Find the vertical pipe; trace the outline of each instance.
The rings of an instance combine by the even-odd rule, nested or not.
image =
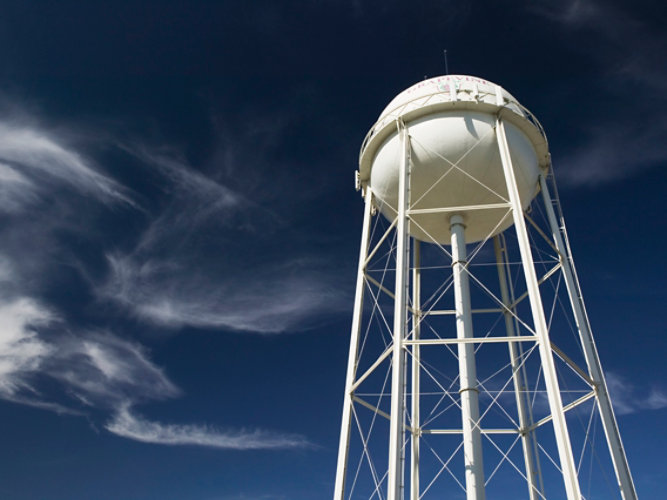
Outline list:
[[[614,413],[598,354],[587,317],[577,281],[570,261],[571,257],[563,241],[546,181],[545,177],[540,175],[540,184],[543,200],[556,248],[557,248],[569,298],[590,376],[595,385],[596,400],[619,487],[624,500],[636,500],[637,496]]]
[[[407,373],[408,351],[407,349],[403,349],[403,404],[404,420],[405,424],[406,417],[405,415],[407,411]],[[403,499],[405,495],[405,483],[406,461],[406,447],[402,445],[400,459],[401,463],[400,467],[401,473],[401,477],[400,481],[401,487],[400,491],[401,493],[401,498]],[[402,443],[406,444],[405,433],[408,427],[406,427],[403,434],[404,438]],[[407,338],[409,334],[406,327],[406,332],[405,337]]]
[[[532,415],[529,409],[529,399],[526,379],[519,350],[520,345],[514,341],[508,343],[515,395],[519,420],[519,430],[521,437],[530,500],[537,500],[544,497],[544,490],[542,484],[537,455],[534,451],[535,430],[531,430],[532,424]],[[505,269],[504,247],[501,243],[501,235],[496,235],[493,239],[502,302],[505,307],[504,317],[507,335],[511,337],[516,335],[513,315],[509,308],[512,303],[509,288],[510,284],[508,274]]]
[[[342,417],[334,495],[333,500],[343,500],[344,496],[350,436],[352,401],[353,396],[352,388],[356,374],[357,358],[363,306],[365,279],[365,262],[368,254],[370,231],[370,223],[372,215],[372,191],[367,185],[364,196],[365,202],[364,215],[358,267],[351,333]]]
[[[458,345],[458,354],[460,377],[460,391],[465,463],[466,493],[468,500],[485,500],[485,495],[481,435],[479,423],[479,407],[475,357],[475,344],[461,341]],[[472,314],[470,301],[469,278],[466,268],[467,260],[463,218],[459,215],[453,215],[450,220],[452,253],[452,266],[454,282],[457,339],[473,339]]]
[[[420,347],[417,343],[412,345],[412,371],[411,378],[412,384],[411,391],[412,437],[411,442],[412,446],[411,453],[411,489],[410,500],[419,500],[420,493],[419,478],[420,444],[421,427],[420,418]],[[412,303],[413,311],[412,322],[413,340],[420,340],[421,306],[421,272],[420,241],[415,239],[413,242],[413,254]]]
[[[496,122],[496,135],[501,160],[511,205],[514,224],[516,230],[528,295],[532,314],[535,333],[538,338],[538,343],[547,394],[567,499],[572,500],[581,500],[580,488],[563,406],[549,335],[531,249],[517,185],[504,126],[502,119],[498,116]],[[502,97],[500,93],[500,87],[496,87],[498,105],[502,107]]]
[[[399,126],[402,145],[402,156],[400,164],[398,201],[396,230],[397,234],[395,290],[393,333],[392,372],[391,389],[388,474],[388,489],[387,500],[402,500],[402,459],[405,428],[404,401],[405,368],[403,352],[407,320],[407,312],[409,253],[409,229],[407,215],[410,198],[410,139],[406,126],[401,122]]]

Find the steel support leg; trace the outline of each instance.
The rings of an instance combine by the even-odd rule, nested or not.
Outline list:
[[[411,443],[411,465],[410,500],[419,500],[420,492],[419,480],[420,446],[421,425],[420,418],[420,347],[417,343],[412,346],[411,403],[412,428],[413,428]],[[420,244],[419,240],[413,240],[413,246],[412,299],[413,314],[412,319],[412,336],[413,340],[420,340],[421,304],[421,279]]]
[[[372,209],[372,194],[370,187],[366,187],[364,216],[360,249],[351,334],[345,390],[339,447],[335,486],[333,500],[344,500],[348,454],[350,438],[350,434],[353,391],[352,387],[355,381],[359,340],[363,307],[365,280],[365,262],[368,254]]]
[[[567,498],[569,500],[581,500],[581,495],[576,466],[573,455],[554,361],[536,272],[519,194],[504,126],[502,119],[498,116],[496,123],[496,135],[508,193],[512,207],[513,220],[517,236],[532,315],[535,333],[538,338],[538,343],[545,383]],[[503,100],[499,86],[497,88],[497,100],[499,105],[503,105]]]
[[[479,423],[479,392],[477,384],[475,357],[475,345],[471,343],[458,343],[458,354],[460,377],[460,391],[465,464],[466,494],[467,500],[484,500],[485,496],[481,433]],[[470,300],[469,279],[466,268],[467,260],[463,219],[460,215],[453,215],[450,220],[451,227],[452,267],[454,282],[457,339],[468,339],[473,337],[472,316]]]
[[[579,334],[590,376],[595,385],[596,400],[619,487],[624,500],[637,500],[637,495],[623,446],[598,354],[592,334],[576,277],[570,259],[568,250],[564,243],[553,207],[552,201],[545,178],[541,175],[540,184],[543,200],[553,236],[555,245],[560,255],[560,261],[577,328]]]
[[[395,294],[393,336],[391,396],[387,500],[402,500],[403,459],[405,428],[404,395],[405,376],[404,355],[404,344],[407,322],[408,275],[409,261],[409,225],[407,216],[410,200],[410,140],[408,132],[404,125],[400,122],[400,133],[402,145],[402,156],[400,166],[396,232],[397,232]]]
[[[522,344],[514,342],[508,343],[515,395],[519,420],[519,424],[530,500],[537,500],[544,497],[544,490],[537,451],[535,431],[531,429],[533,423],[525,371],[520,350]],[[505,308],[509,308],[513,301],[510,291],[511,283],[506,267],[505,249],[502,235],[495,235],[493,240],[502,301]],[[504,316],[506,329],[508,337],[516,335],[514,318],[511,311],[505,309]]]

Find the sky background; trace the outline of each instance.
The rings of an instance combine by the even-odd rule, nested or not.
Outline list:
[[[401,90],[425,78],[444,74],[443,49],[448,49],[450,73],[474,75],[501,84],[540,119],[547,133],[575,260],[640,498],[657,498],[667,485],[663,469],[667,432],[667,337],[664,324],[667,168],[667,12],[660,1],[512,2],[390,1],[44,1],[0,1],[0,422],[3,428],[0,458],[0,497],[11,499],[167,499],[229,500],[330,498],[333,486],[363,201],[353,187],[359,145],[384,106]]]

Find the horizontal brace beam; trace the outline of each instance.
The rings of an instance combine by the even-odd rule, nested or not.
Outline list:
[[[538,341],[538,336],[531,336],[523,335],[521,336],[489,337],[479,338],[459,338],[430,339],[408,340],[404,340],[403,345],[434,345],[457,344],[482,343],[497,343],[520,342],[534,342]]]
[[[452,315],[456,315],[456,310],[432,310],[428,311],[422,311],[421,314],[423,316],[431,316]],[[486,309],[472,309],[471,311],[473,314],[478,313],[478,314],[485,313],[502,313],[506,310],[499,308],[488,308]]]
[[[563,407],[563,411],[566,412],[587,401],[595,396],[595,392],[592,391]],[[553,417],[550,415],[545,417],[531,426],[530,429],[531,431],[551,421]]]
[[[447,207],[423,209],[410,209],[407,211],[408,215],[417,215],[428,214],[447,213],[477,210],[486,210],[507,208],[507,209],[511,208],[511,204],[507,203],[498,203],[496,204],[470,205],[463,206]]]
[[[460,429],[421,429],[421,434],[443,435],[462,434],[464,430]],[[480,429],[481,434],[518,434],[520,433],[519,429]]]

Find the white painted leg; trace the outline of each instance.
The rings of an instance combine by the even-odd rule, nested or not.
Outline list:
[[[527,383],[519,352],[520,344],[513,342],[508,343],[513,376],[513,382],[518,413],[524,459],[530,500],[538,500],[545,497],[535,439],[535,431],[530,429],[533,424],[529,398],[527,391]],[[505,268],[506,264],[506,259],[504,255],[504,246],[501,242],[502,235],[495,235],[493,240],[502,301],[506,309],[514,302],[510,293],[511,282]],[[508,337],[516,336],[514,321],[511,311],[507,310],[504,313],[505,324]]]
[[[364,298],[365,276],[365,262],[368,254],[372,209],[372,192],[368,186],[365,193],[365,206],[357,277],[348,362],[339,447],[335,486],[333,500],[344,500],[346,474],[350,435],[352,404],[353,393],[352,388],[356,374],[358,348]]]
[[[547,393],[567,498],[569,500],[581,500],[581,495],[577,472],[563,407],[561,395],[540,292],[522,207],[508,145],[503,120],[498,116],[496,123],[496,135],[512,210],[514,225],[516,230],[532,315],[535,333],[537,337]],[[502,104],[502,97],[498,86],[497,95],[500,104]]]
[[[595,384],[596,399],[620,490],[624,500],[637,500],[637,496],[610,399],[601,365],[588,320],[578,284],[570,259],[568,248],[565,246],[553,207],[552,201],[545,178],[540,176],[540,185],[547,216],[550,224],[555,244],[560,254],[560,260],[569,297],[583,349],[590,376]]]
[[[420,347],[417,343],[412,346],[412,365],[411,410],[413,431],[411,441],[411,486],[410,500],[419,500],[420,491],[419,482],[420,440],[420,355]],[[420,336],[421,306],[421,271],[420,244],[419,240],[413,240],[413,280],[412,284],[413,288],[412,292],[413,320],[412,324],[413,334],[413,340],[419,340]]]
[[[401,123],[400,133],[403,147],[399,178],[399,191],[396,228],[397,234],[396,262],[395,297],[393,332],[392,371],[388,474],[388,489],[387,500],[402,500],[403,456],[403,445],[405,433],[404,392],[405,377],[404,354],[404,343],[406,331],[407,315],[409,252],[409,244],[410,240],[407,215],[410,199],[410,139],[406,127]]]

